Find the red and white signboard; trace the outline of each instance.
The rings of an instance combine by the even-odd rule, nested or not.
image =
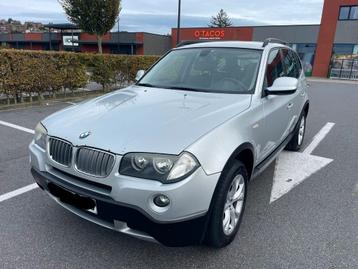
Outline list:
[[[223,30],[196,30],[194,33],[194,37],[197,39],[203,39],[216,40],[220,40],[225,38],[225,31]]]

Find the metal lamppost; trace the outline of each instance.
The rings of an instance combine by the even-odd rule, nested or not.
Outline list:
[[[117,46],[117,54],[121,53],[120,52],[120,33],[119,35],[120,29],[120,19],[118,15],[117,28],[118,32],[117,33],[117,43],[118,41]]]
[[[178,0],[178,17],[177,32],[177,46],[180,42],[180,36],[181,20],[181,0]]]
[[[49,22],[49,50],[52,51],[52,39],[51,41],[52,37],[51,32],[52,28],[51,30],[52,21],[50,24]]]

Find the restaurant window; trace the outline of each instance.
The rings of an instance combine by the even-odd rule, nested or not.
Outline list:
[[[336,55],[352,55],[353,53],[354,45],[348,44],[334,44],[333,49],[333,54]]]
[[[343,6],[340,8],[339,19],[340,20],[358,20],[358,6]]]
[[[353,51],[353,55],[358,55],[358,45],[355,45]]]
[[[349,18],[350,7],[342,7],[340,8],[340,12],[339,19],[342,20],[348,20]]]
[[[311,76],[312,74],[314,60],[315,58],[316,44],[302,43],[300,44],[296,44],[296,51],[298,54],[302,62],[304,71],[306,75],[307,76]]]
[[[350,17],[348,18],[351,20],[358,20],[358,6],[355,6],[351,7],[350,13]]]

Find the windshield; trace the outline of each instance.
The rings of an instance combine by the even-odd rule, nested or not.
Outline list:
[[[210,92],[252,94],[254,89],[261,58],[261,51],[257,50],[228,48],[193,48],[191,49],[181,49],[172,51],[158,63],[141,79],[137,85],[162,88],[173,89]]]

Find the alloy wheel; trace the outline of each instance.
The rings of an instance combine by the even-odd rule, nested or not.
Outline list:
[[[228,236],[232,234],[235,230],[237,226],[241,216],[243,209],[245,194],[245,178],[241,175],[237,175],[234,179],[231,184],[228,192],[223,214],[223,229],[224,233]]]
[[[302,117],[300,124],[298,135],[298,145],[301,146],[304,138],[305,130],[305,117]]]

